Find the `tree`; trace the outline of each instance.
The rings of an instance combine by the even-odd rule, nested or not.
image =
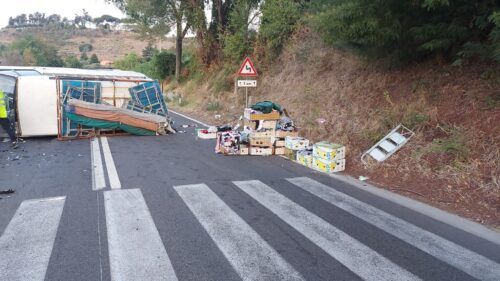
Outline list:
[[[164,37],[174,26],[176,30],[176,68],[175,75],[178,80],[180,78],[182,59],[183,40],[191,26],[187,20],[189,10],[187,9],[186,0],[109,0],[126,13],[131,21],[136,24],[141,34],[145,37],[153,38]]]
[[[293,0],[276,0],[274,1],[265,1],[262,8],[262,13],[261,24],[259,32],[259,42],[265,46],[265,57],[271,56],[272,57],[278,55],[281,51],[286,41],[295,29],[295,25],[301,16],[299,4]]]
[[[63,61],[59,56],[56,48],[52,45],[44,41],[39,38],[29,35],[18,39],[10,45],[10,49],[16,51],[26,59],[28,63],[32,64],[34,59],[34,65],[41,66],[47,66],[58,67],[63,65]]]
[[[228,59],[231,64],[239,60],[250,52],[255,38],[256,31],[250,29],[249,27],[260,14],[260,11],[257,10],[260,0],[236,0],[234,9],[230,14],[228,27],[224,36],[223,48],[224,58]]]
[[[71,55],[67,57],[66,56],[65,62],[65,66],[71,68],[82,68],[82,64],[75,55]]]
[[[89,62],[91,64],[99,64],[100,62],[96,54],[95,53],[91,55]]]
[[[146,61],[150,61],[155,53],[157,52],[157,49],[153,47],[153,45],[150,41],[147,46],[142,50],[142,58]]]
[[[126,55],[124,59],[116,60],[114,63],[114,67],[118,69],[125,70],[132,70],[140,64],[141,64],[141,61],[138,55],[134,53],[131,53]]]
[[[176,58],[175,54],[166,51],[162,51],[157,53],[153,56],[151,61],[153,69],[153,78],[163,81],[167,77],[175,73],[175,64]]]
[[[328,43],[347,46],[361,52],[368,57],[387,57],[397,61],[419,60],[434,56],[438,56],[450,59],[457,55],[478,53],[482,50],[493,50],[495,43],[491,39],[498,26],[491,17],[500,8],[497,0],[468,1],[464,0],[428,0],[408,1],[386,0],[375,1],[367,0],[335,0],[314,19],[316,29]]]

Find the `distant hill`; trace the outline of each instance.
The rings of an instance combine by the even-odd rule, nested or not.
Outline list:
[[[64,58],[70,55],[74,55],[78,57],[81,55],[79,48],[82,44],[92,44],[92,51],[88,52],[89,55],[95,53],[102,62],[106,60],[113,61],[127,54],[134,52],[138,54],[148,45],[148,41],[140,38],[136,33],[128,31],[93,29],[74,29],[70,30],[64,29],[49,29],[40,27],[20,28],[6,28],[0,29],[0,44],[7,45],[13,42],[17,39],[29,34],[39,37],[55,45],[59,51],[59,55]],[[173,39],[167,39],[161,42],[155,42],[156,48],[169,49],[173,49],[175,45]]]

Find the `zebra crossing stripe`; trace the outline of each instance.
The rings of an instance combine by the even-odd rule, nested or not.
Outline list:
[[[392,235],[429,254],[455,267],[480,280],[498,280],[500,273],[500,264],[494,262],[478,254],[425,230],[387,213],[372,206],[362,202],[323,184],[306,177],[286,179],[291,183],[332,204]]]
[[[400,267],[368,247],[309,211],[285,197],[260,181],[254,180],[250,181],[237,181],[233,183],[250,196],[314,243],[357,275],[366,280],[420,280],[418,277]]]
[[[57,231],[65,202],[65,197],[49,198],[23,201],[19,207],[0,238],[0,280],[19,281],[44,281]]]
[[[111,189],[121,189],[121,184],[111,152],[108,141],[106,137],[102,137],[101,140],[104,157],[106,165],[107,173],[108,176]]]
[[[161,239],[141,192],[139,189],[126,189],[120,190],[105,191],[104,196],[105,212],[111,273],[111,280],[116,281],[127,281],[146,280],[151,281],[162,280],[177,281],[177,278]]]
[[[211,190],[204,183],[195,185],[175,186],[174,188],[189,208],[239,275],[244,280],[303,280],[299,273],[290,265],[241,218],[228,206]]]
[[[93,138],[91,141],[91,153],[92,175],[92,185],[93,183],[92,189],[95,190],[100,190],[106,187],[103,166],[102,159],[99,144],[98,138]]]

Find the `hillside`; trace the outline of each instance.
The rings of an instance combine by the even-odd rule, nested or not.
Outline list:
[[[41,38],[56,45],[59,51],[59,55],[64,58],[70,55],[80,56],[79,46],[86,43],[91,44],[94,49],[89,53],[96,53],[100,60],[108,60],[113,61],[119,58],[123,58],[126,54],[134,52],[140,54],[147,45],[149,41],[139,38],[137,34],[129,31],[113,31],[94,29],[71,30],[57,29],[48,30],[43,28],[29,28],[21,29],[5,28],[0,30],[0,44],[6,45],[11,43],[27,34],[30,34]],[[154,43],[159,48],[170,49],[174,46],[174,42],[170,39]]]
[[[367,176],[370,183],[433,205],[494,227],[500,227],[500,92],[500,70],[498,66],[477,63],[456,67],[435,61],[412,65],[403,69],[390,69],[376,62],[367,62],[349,53],[324,46],[317,35],[307,30],[300,30],[278,60],[269,69],[260,69],[259,86],[252,94],[252,101],[269,100],[279,103],[286,108],[299,127],[301,135],[315,141],[328,140],[345,144],[348,152],[346,173],[354,177]],[[244,91],[236,94],[231,90],[220,92],[220,83],[232,84],[219,73],[213,73],[201,81],[190,81],[178,87],[172,85],[171,97],[183,96],[181,106],[175,98],[171,104],[179,111],[196,116],[212,124],[223,124],[227,122],[237,122],[244,108]],[[375,164],[365,167],[360,160],[360,155],[400,122],[416,131],[416,135],[404,148],[382,164]]]

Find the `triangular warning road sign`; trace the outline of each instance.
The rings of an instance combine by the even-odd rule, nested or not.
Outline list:
[[[241,66],[239,71],[238,74],[240,76],[258,76],[258,74],[251,60],[247,57]]]

